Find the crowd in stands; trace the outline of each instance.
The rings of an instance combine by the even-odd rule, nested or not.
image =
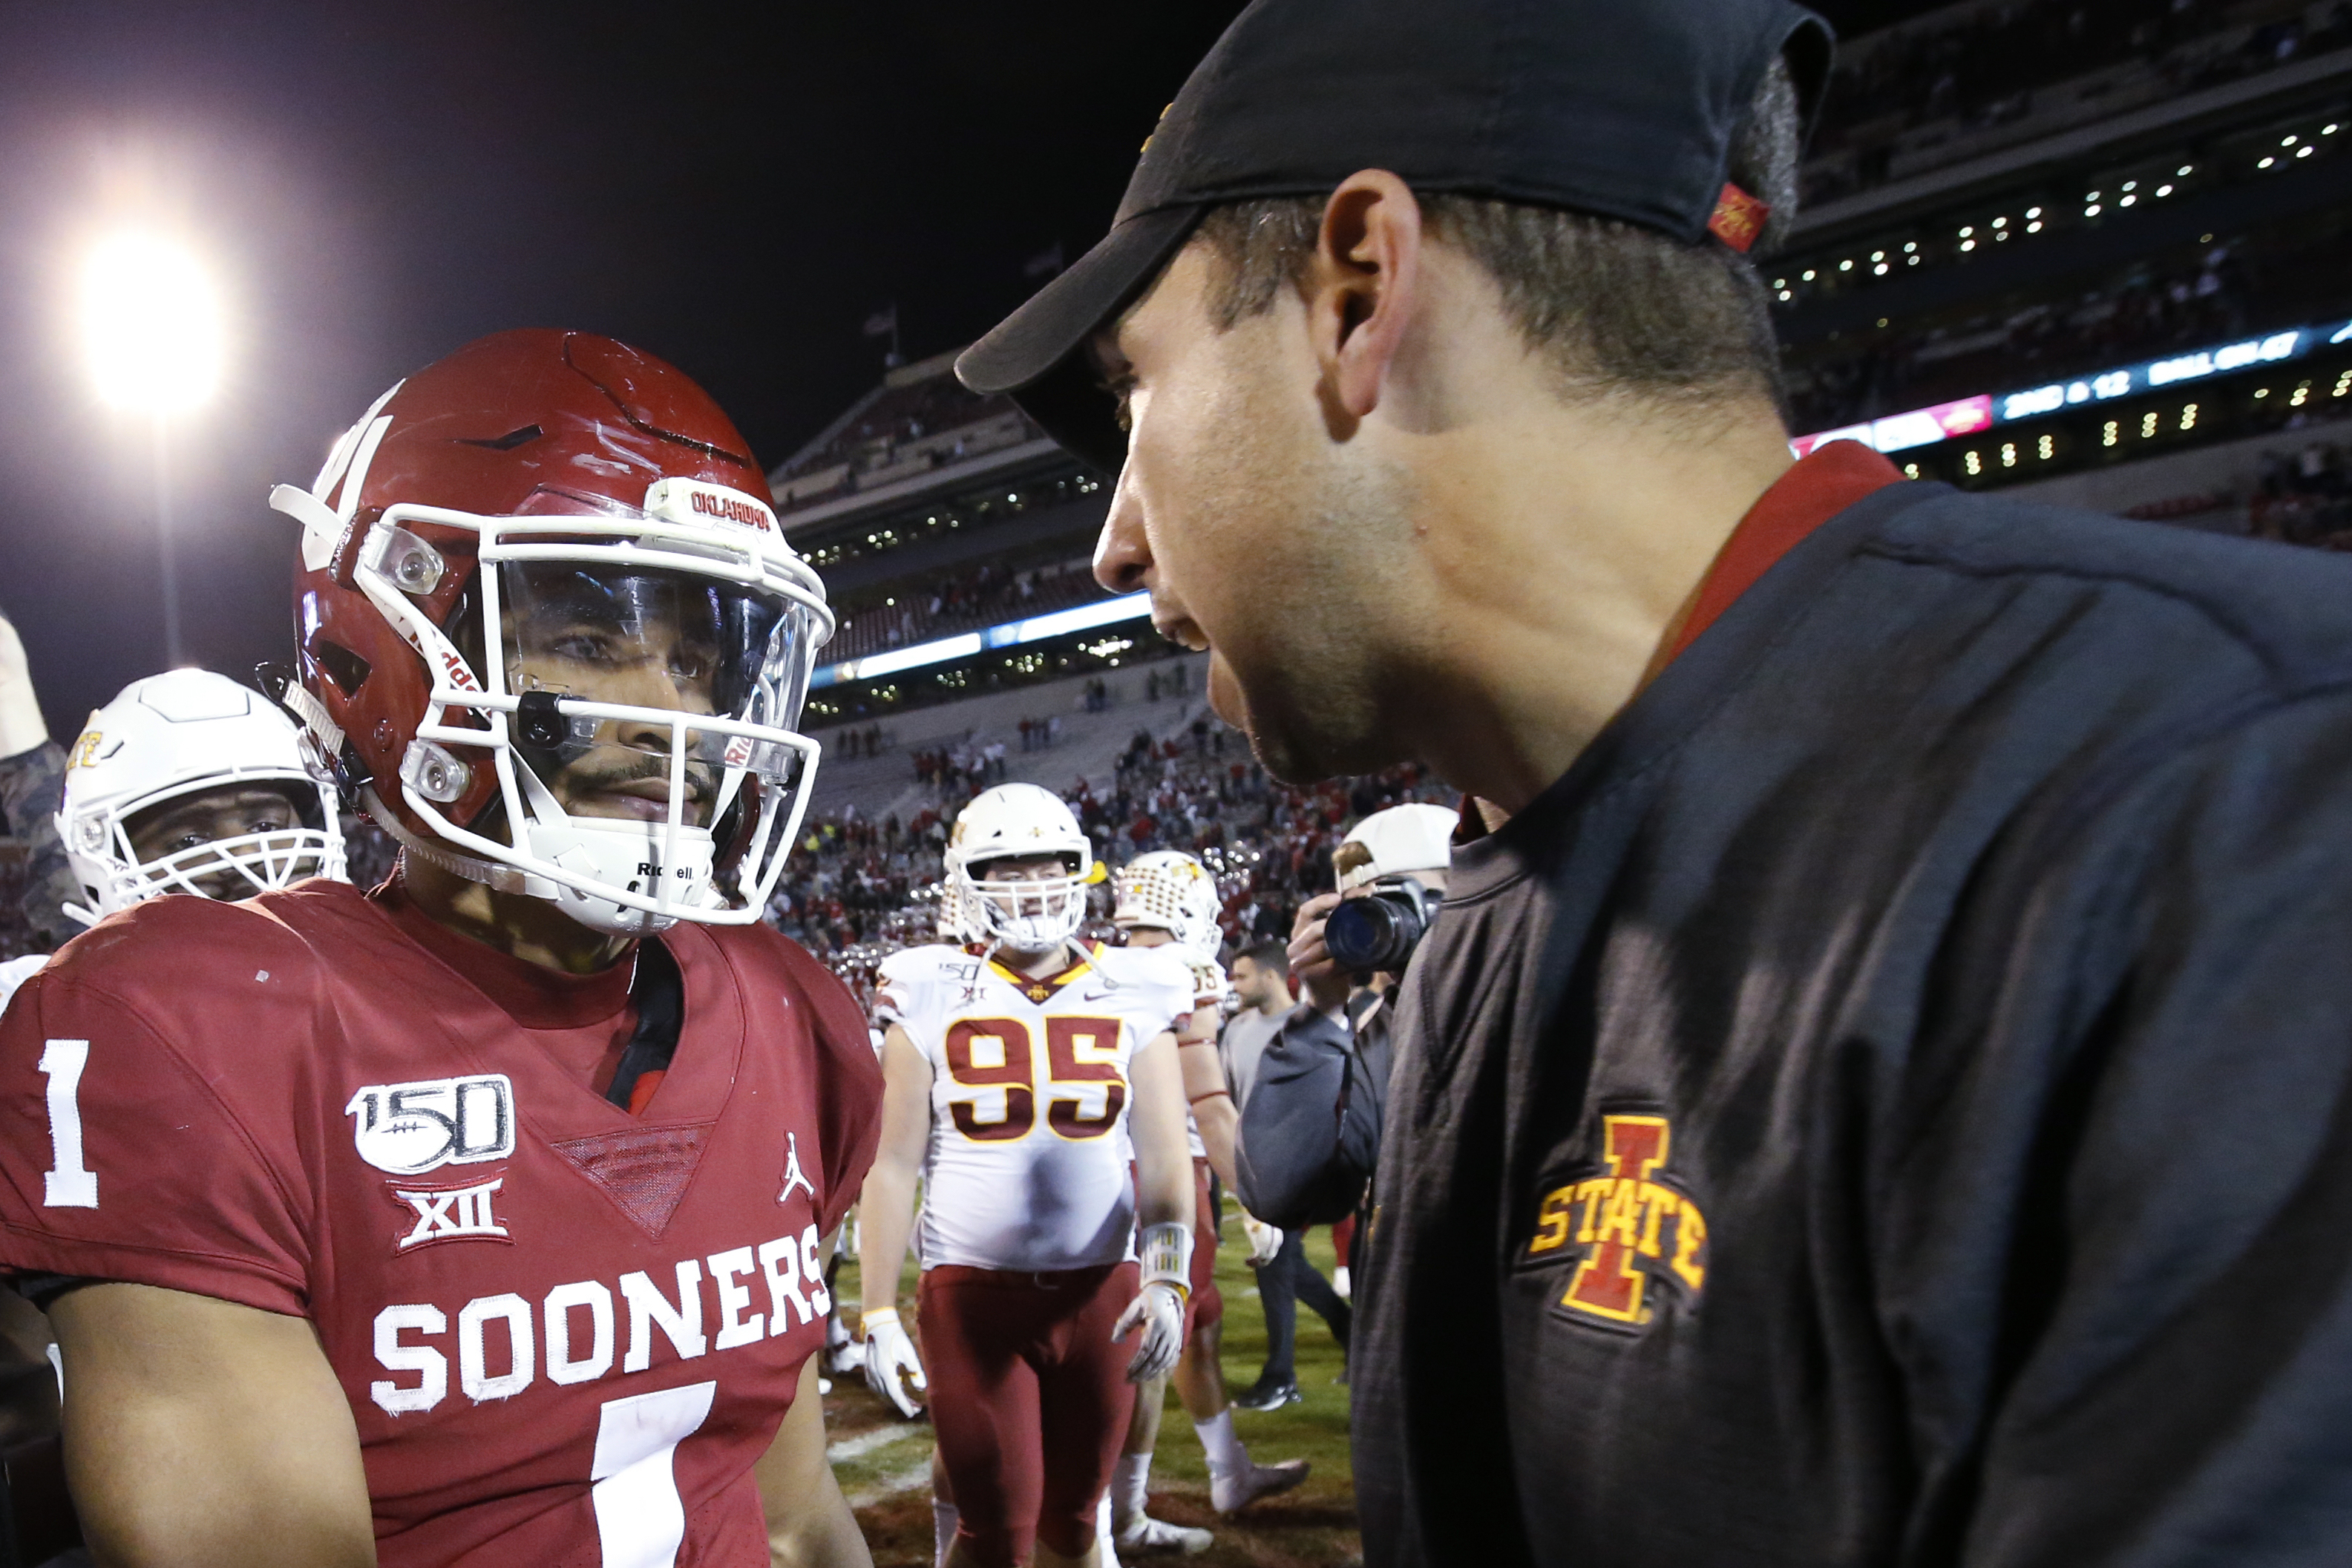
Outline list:
[[[888,596],[896,601],[847,611],[824,653],[826,662],[857,657],[1064,608],[1103,596],[1086,560],[1075,560],[1009,573],[992,563],[966,571],[936,577],[922,584],[899,586]]]
[[[2352,482],[2343,448],[2334,442],[2314,440],[2296,452],[2264,452],[2250,509],[2250,528],[2257,536],[2339,551],[2352,551]]]
[[[2147,99],[2207,88],[2352,44],[2352,4],[2338,0],[2326,9],[2223,4],[2221,0],[2088,0],[2048,4],[2021,3],[1975,10],[1940,25],[1930,20],[1848,50],[1832,78],[1806,175],[1804,200],[1819,204],[1885,181],[1898,137],[1943,120],[1961,134],[2022,119],[2032,110],[2036,92],[2117,66],[2134,65],[2143,78],[2140,95]],[[2253,21],[2243,39],[2217,46],[2217,35]]]
[[[1063,792],[1104,863],[1115,868],[1139,853],[1177,848],[1199,855],[1217,876],[1227,937],[1235,944],[1288,936],[1299,904],[1331,886],[1330,855],[1353,822],[1373,810],[1413,800],[1454,803],[1453,792],[1410,763],[1371,777],[1292,788],[1268,778],[1237,734],[1205,715],[1179,735],[1163,740],[1139,730],[1104,788],[1080,779]],[[805,824],[803,842],[769,906],[771,922],[816,953],[863,994],[880,958],[902,946],[936,940],[942,853],[961,791],[903,821],[894,814],[877,821],[852,810]],[[968,754],[952,767],[959,785],[973,792],[996,778],[985,758]],[[1108,894],[1103,894],[1094,935],[1108,936]]]
[[[895,737],[879,724],[871,724],[862,727],[852,726],[836,729],[825,737],[827,746],[837,750],[844,758],[870,758],[878,756],[895,743]]]
[[[920,750],[912,754],[913,773],[917,781],[951,800],[961,801],[1006,778],[1006,747],[1001,740],[986,739],[969,734],[964,739],[946,747]]]
[[[1860,352],[1821,358],[1790,371],[1790,399],[1795,428],[1802,434],[1827,430],[1954,398],[2032,385],[2037,378],[2083,373],[2161,355],[2170,349],[2223,341],[2248,330],[2262,294],[2243,247],[2217,244],[2185,265],[2164,270],[2141,263],[2115,280],[2074,296],[2029,304],[1991,323],[1927,328],[1874,341]],[[2280,309],[2273,289],[2266,302],[2271,315]]]

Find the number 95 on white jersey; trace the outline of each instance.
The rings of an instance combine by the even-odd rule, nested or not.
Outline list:
[[[1134,1205],[1126,1124],[1133,1054],[1192,1010],[1194,979],[1185,964],[1163,949],[1095,949],[1061,974],[1035,981],[959,947],[931,946],[895,954],[882,967],[876,1008],[879,1019],[900,1025],[932,1066],[931,1118],[920,1240],[921,1262],[1017,1270],[1066,1270],[1117,1262],[1132,1256]]]

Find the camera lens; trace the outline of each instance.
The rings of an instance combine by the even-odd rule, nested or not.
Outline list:
[[[1402,970],[1426,926],[1418,901],[1407,891],[1381,889],[1366,897],[1346,899],[1331,913],[1325,929],[1325,942],[1335,962],[1351,971]]]

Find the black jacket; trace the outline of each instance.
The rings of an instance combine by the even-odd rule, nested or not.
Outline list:
[[[1348,1030],[1308,1004],[1300,1003],[1286,1019],[1261,1057],[1256,1079],[1241,1113],[1235,1153],[1241,1202],[1253,1215],[1282,1229],[1297,1229],[1338,1222],[1356,1211],[1376,1164],[1391,1060],[1389,1007],[1368,992],[1359,992],[1345,1009],[1353,1027]]]
[[[1405,980],[1358,1317],[1353,1441],[1369,1563],[2116,1568],[2352,1563],[2352,560],[1908,484],[1874,494],[1801,541],[1670,666],[1546,793],[1495,836],[1458,850],[1446,904]]]

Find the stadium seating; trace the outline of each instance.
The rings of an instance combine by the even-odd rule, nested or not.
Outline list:
[[[918,753],[1000,742],[1005,747],[1004,771],[995,781],[1028,780],[1063,792],[1082,778],[1100,786],[1109,779],[1114,760],[1139,728],[1163,738],[1186,727],[1204,708],[1205,656],[1191,655],[1103,672],[1113,700],[1098,712],[1087,712],[1080,700],[1091,674],[993,693],[883,722],[887,747],[875,757],[845,756],[829,742],[812,801],[812,813],[830,816],[853,804],[869,819],[894,813],[909,819],[925,805],[938,805],[942,796],[912,777],[912,759]],[[1023,751],[1018,728],[1022,717],[1061,719],[1056,744],[1043,749]],[[1170,678],[1178,668],[1185,671],[1184,693],[1146,701],[1147,680]],[[839,737],[847,727],[816,733],[822,742]]]

